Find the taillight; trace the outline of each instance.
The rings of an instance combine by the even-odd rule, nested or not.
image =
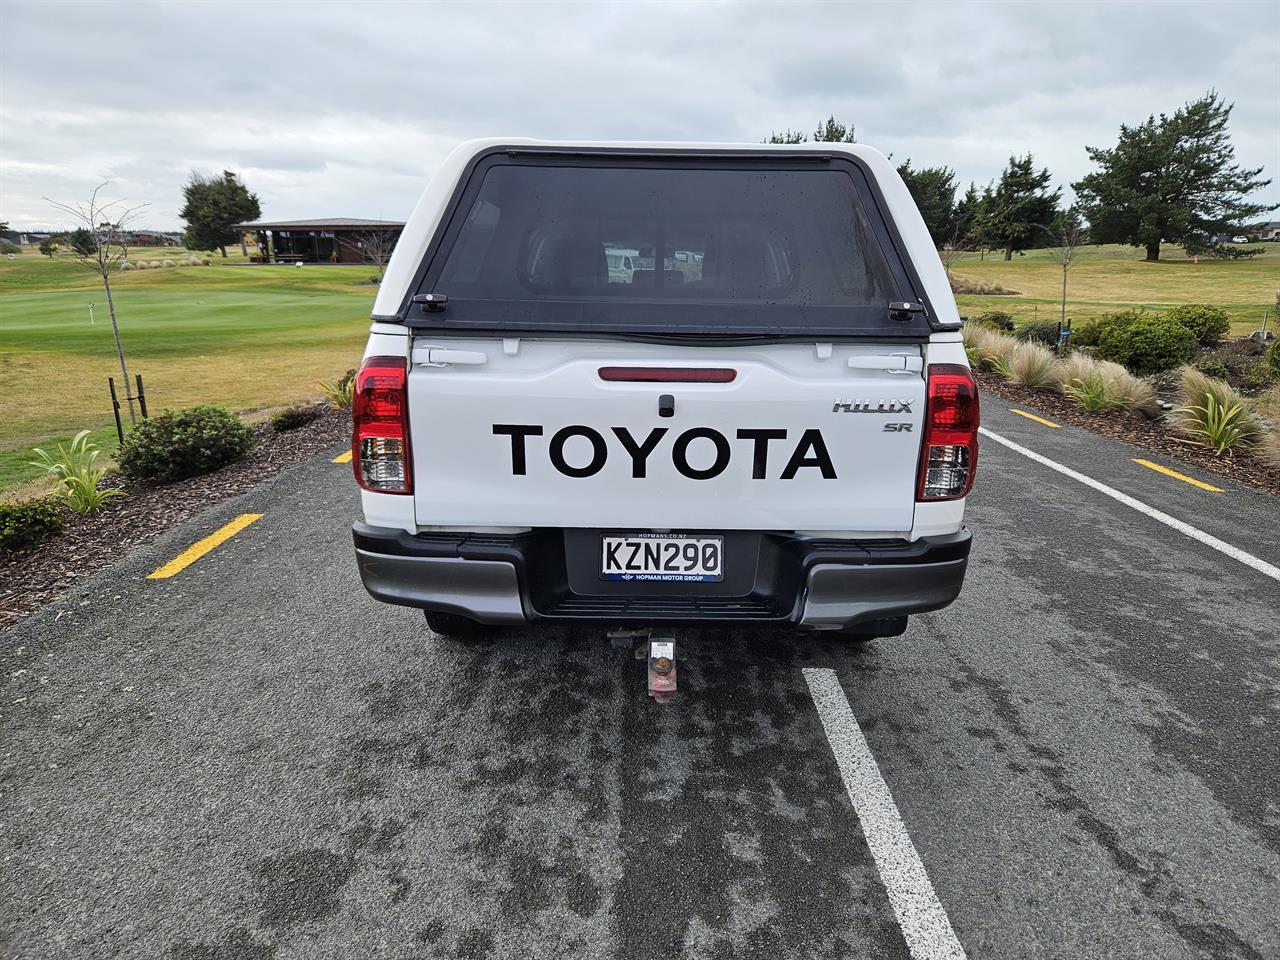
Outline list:
[[[978,452],[977,435],[980,421],[979,402],[976,384],[969,369],[961,364],[932,364],[928,366],[927,399],[917,498],[921,501],[958,499],[967,495],[973,484]]]
[[[352,408],[353,422],[352,459],[356,482],[363,488],[375,492],[406,494],[412,493],[408,426],[407,367],[404,357],[370,357],[364,361],[355,378]]]

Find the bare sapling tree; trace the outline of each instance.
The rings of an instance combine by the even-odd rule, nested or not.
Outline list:
[[[389,260],[398,239],[398,232],[389,230],[371,230],[360,233],[357,238],[361,253],[366,262],[372,263],[378,268],[378,282],[381,283],[386,265]]]
[[[1058,214],[1050,226],[1043,228],[1053,237],[1055,258],[1062,268],[1062,286],[1060,320],[1060,330],[1066,327],[1066,315],[1068,275],[1079,248],[1089,242],[1089,225],[1083,220],[1079,207],[1072,205]]]
[[[105,181],[93,190],[87,202],[62,203],[45,197],[46,202],[75,219],[81,226],[74,231],[71,246],[77,261],[93,269],[100,275],[108,306],[131,422],[136,425],[133,390],[130,382],[110,285],[110,275],[127,257],[127,232],[147,204],[128,206],[124,200],[104,201],[99,199],[99,192],[108,185]]]
[[[954,229],[938,250],[939,256],[950,280],[953,266],[962,254],[972,249],[971,244],[965,243],[960,236],[959,229]]]

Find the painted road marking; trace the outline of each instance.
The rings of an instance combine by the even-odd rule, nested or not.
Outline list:
[[[263,516],[259,514],[246,513],[239,516],[209,536],[197,542],[170,561],[149,574],[147,579],[166,579],[172,577]]]
[[[1012,412],[1051,428],[1060,428],[1060,425],[1023,410],[1015,408],[1009,408],[1011,413]]]
[[[1164,466],[1145,459],[1134,458],[1133,462],[1165,475],[1182,481],[1208,491],[1222,493],[1223,489],[1198,480]]]
[[[331,463],[349,463],[352,459],[352,450],[347,450],[333,459]]]
[[[963,960],[965,953],[932,886],[834,670],[823,668],[804,668],[803,672],[825,733],[906,942],[914,960]]]
[[[979,433],[1027,457],[1092,488],[1246,565],[1275,580],[1280,581],[1280,568],[1219,539],[1094,479],[1062,465],[980,426]]]

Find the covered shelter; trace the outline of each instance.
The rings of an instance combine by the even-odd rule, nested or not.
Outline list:
[[[381,244],[381,259],[385,260],[404,227],[404,222],[347,218],[329,218],[291,221],[257,221],[235,224],[234,229],[257,234],[259,254],[252,260],[264,263],[290,263],[298,261],[316,263],[361,263],[379,260],[373,246]]]

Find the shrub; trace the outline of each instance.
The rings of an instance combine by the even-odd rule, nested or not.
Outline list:
[[[176,266],[174,261],[166,258],[162,262],[162,266],[165,268],[172,268]]]
[[[1014,383],[1036,389],[1057,389],[1061,383],[1061,371],[1056,358],[1050,350],[1039,343],[1021,343],[1008,361],[1008,378]]]
[[[1164,316],[1180,323],[1192,332],[1199,343],[1205,346],[1214,346],[1222,341],[1230,329],[1230,321],[1226,312],[1220,308],[1201,304],[1186,304],[1180,306],[1176,306],[1167,311]]]
[[[296,429],[316,420],[321,416],[321,411],[316,405],[297,405],[285,409],[275,414],[270,421],[273,429],[278,432],[283,432]]]
[[[201,265],[206,266],[212,266],[212,261],[209,257],[201,258]]]
[[[1272,379],[1280,380],[1280,339],[1276,339],[1268,349],[1265,356],[1265,365],[1271,375]]]
[[[351,408],[353,399],[354,383],[356,371],[351,368],[341,379],[334,381],[322,381],[318,384],[324,395],[325,402],[334,409],[346,410]]]
[[[977,325],[1005,331],[1013,331],[1016,325],[1012,315],[999,311],[989,311],[972,318],[971,322]]]
[[[212,471],[242,458],[253,444],[253,430],[228,411],[215,406],[205,405],[177,411],[166,411],[160,416],[145,420],[127,437],[117,457],[122,470],[130,476],[144,480],[164,482],[178,480]]]
[[[55,497],[47,497],[13,503],[0,503],[0,551],[17,551],[36,546],[50,539],[61,531],[64,525],[63,517]]]
[[[1230,372],[1225,365],[1211,357],[1203,357],[1195,361],[1194,367],[1208,377],[1225,380],[1229,376]]]
[[[1015,336],[1021,340],[1047,345],[1052,347],[1058,343],[1059,323],[1055,320],[1033,320],[1019,323],[1015,331]]]
[[[69,444],[59,444],[55,455],[39,448],[34,451],[38,459],[28,463],[41,469],[55,480],[54,493],[65,498],[70,506],[78,513],[87,514],[97,511],[107,499],[124,494],[117,488],[103,488],[100,483],[106,474],[106,468],[96,465],[102,450],[88,440],[89,430],[81,430]]]
[[[1220,456],[1231,450],[1251,447],[1260,439],[1265,429],[1264,423],[1248,402],[1227,383],[1208,377],[1188,365],[1180,370],[1180,394],[1184,404],[1175,410],[1175,426],[1182,432],[1194,438]]]
[[[139,261],[133,266],[139,270],[145,270],[150,269],[150,264],[146,261]]]
[[[1097,347],[1104,332],[1110,329],[1127,325],[1141,319],[1146,319],[1149,315],[1141,310],[1133,310],[1112,314],[1108,314],[1086,323],[1073,327],[1070,342],[1078,346]]]
[[[21,253],[21,248],[14,242],[7,240],[0,240],[0,255],[7,255],[12,254],[16,255]]]
[[[1131,321],[1105,326],[1100,335],[1097,351],[1099,357],[1117,362],[1139,374],[1150,374],[1173,368],[1185,363],[1195,354],[1198,346],[1194,335],[1179,322],[1157,315],[1140,317]]]
[[[126,260],[120,263],[119,269],[122,271],[128,271],[137,269],[134,263]]]

